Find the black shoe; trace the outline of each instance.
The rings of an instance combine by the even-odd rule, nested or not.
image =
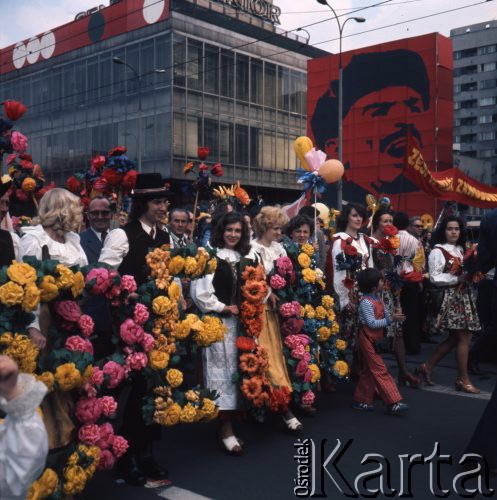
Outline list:
[[[148,479],[157,480],[162,480],[168,478],[168,471],[157,463],[151,454],[150,456],[144,457],[140,460],[140,468]]]
[[[135,486],[143,486],[146,484],[147,480],[145,476],[138,463],[136,455],[133,454],[128,456],[126,455],[121,459],[118,465],[118,468],[122,477],[128,485]]]

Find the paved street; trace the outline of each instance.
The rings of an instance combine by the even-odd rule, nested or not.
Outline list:
[[[475,396],[456,393],[452,386],[456,377],[454,356],[450,354],[434,373],[432,378],[441,385],[420,390],[405,388],[402,392],[411,409],[407,417],[393,417],[385,414],[384,409],[379,402],[375,412],[363,413],[350,409],[353,384],[341,384],[336,393],[321,395],[318,402],[319,412],[315,417],[303,419],[305,428],[300,437],[314,439],[318,450],[322,439],[327,439],[325,454],[330,455],[339,438],[343,447],[349,439],[353,440],[337,465],[348,483],[353,484],[357,475],[377,468],[377,464],[361,465],[362,458],[368,453],[382,454],[390,463],[392,488],[400,489],[400,460],[397,455],[421,453],[426,457],[432,454],[436,442],[440,443],[440,455],[451,454],[454,465],[440,465],[440,487],[450,490],[449,499],[459,497],[452,489],[452,480],[461,470],[457,464],[495,384],[497,371],[494,365],[482,365],[494,372],[487,377],[473,377],[474,384],[482,389],[482,394]],[[100,474],[85,492],[84,498],[127,499],[151,499],[160,497],[173,500],[217,499],[287,499],[296,498],[293,493],[294,480],[297,476],[297,463],[294,459],[296,437],[287,433],[277,419],[262,425],[246,421],[239,424],[239,434],[246,443],[244,456],[238,458],[227,456],[219,451],[215,438],[216,424],[180,426],[165,430],[160,457],[168,466],[174,486],[166,489],[138,489],[115,483],[114,473]],[[412,468],[412,498],[425,500],[436,498],[430,490],[430,465],[419,465]],[[329,499],[347,498],[340,493],[329,477],[324,477],[324,492]],[[423,355],[408,358],[413,367],[424,359],[434,346],[423,343]],[[378,487],[378,480],[371,480],[367,487]],[[392,356],[386,355],[387,362],[394,367]],[[491,478],[490,486],[497,489],[497,481]],[[475,481],[470,481],[465,487],[475,486]]]

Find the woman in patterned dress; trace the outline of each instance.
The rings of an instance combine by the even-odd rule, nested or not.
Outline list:
[[[468,275],[462,267],[466,240],[466,232],[462,219],[451,215],[443,220],[433,236],[434,246],[429,257],[429,265],[430,281],[435,285],[443,290],[443,298],[436,321],[438,328],[450,331],[447,339],[440,343],[429,359],[418,368],[418,372],[422,375],[427,385],[434,385],[431,378],[432,371],[439,361],[455,348],[457,361],[458,375],[454,385],[456,390],[476,394],[480,392],[471,382],[468,375],[468,352],[473,332],[481,329],[477,314],[474,290],[468,280]]]
[[[219,313],[227,330],[223,340],[203,349],[202,355],[204,383],[206,387],[219,393],[218,403],[220,423],[219,438],[224,450],[229,454],[237,456],[242,453],[242,444],[234,433],[232,422],[239,408],[240,401],[238,385],[234,378],[238,370],[238,352],[236,344],[239,330],[239,323],[238,319],[240,302],[239,285],[239,260],[250,251],[249,231],[242,214],[231,212],[221,216],[214,228],[210,240],[211,246],[217,249],[217,267],[214,274],[209,274],[198,280],[192,280],[190,293],[194,302],[203,313]]]

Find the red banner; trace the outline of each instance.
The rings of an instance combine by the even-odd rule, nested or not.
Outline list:
[[[417,147],[411,147],[410,154],[406,157],[405,176],[427,194],[441,200],[449,200],[475,207],[482,208],[493,208],[497,207],[497,188],[481,183],[465,174],[456,167],[439,172],[431,172],[426,163],[420,151]]]

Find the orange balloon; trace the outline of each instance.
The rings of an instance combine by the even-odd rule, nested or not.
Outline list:
[[[344,167],[342,163],[338,160],[334,159],[330,159],[321,164],[318,170],[318,174],[329,184],[336,182],[341,179],[344,173]]]

